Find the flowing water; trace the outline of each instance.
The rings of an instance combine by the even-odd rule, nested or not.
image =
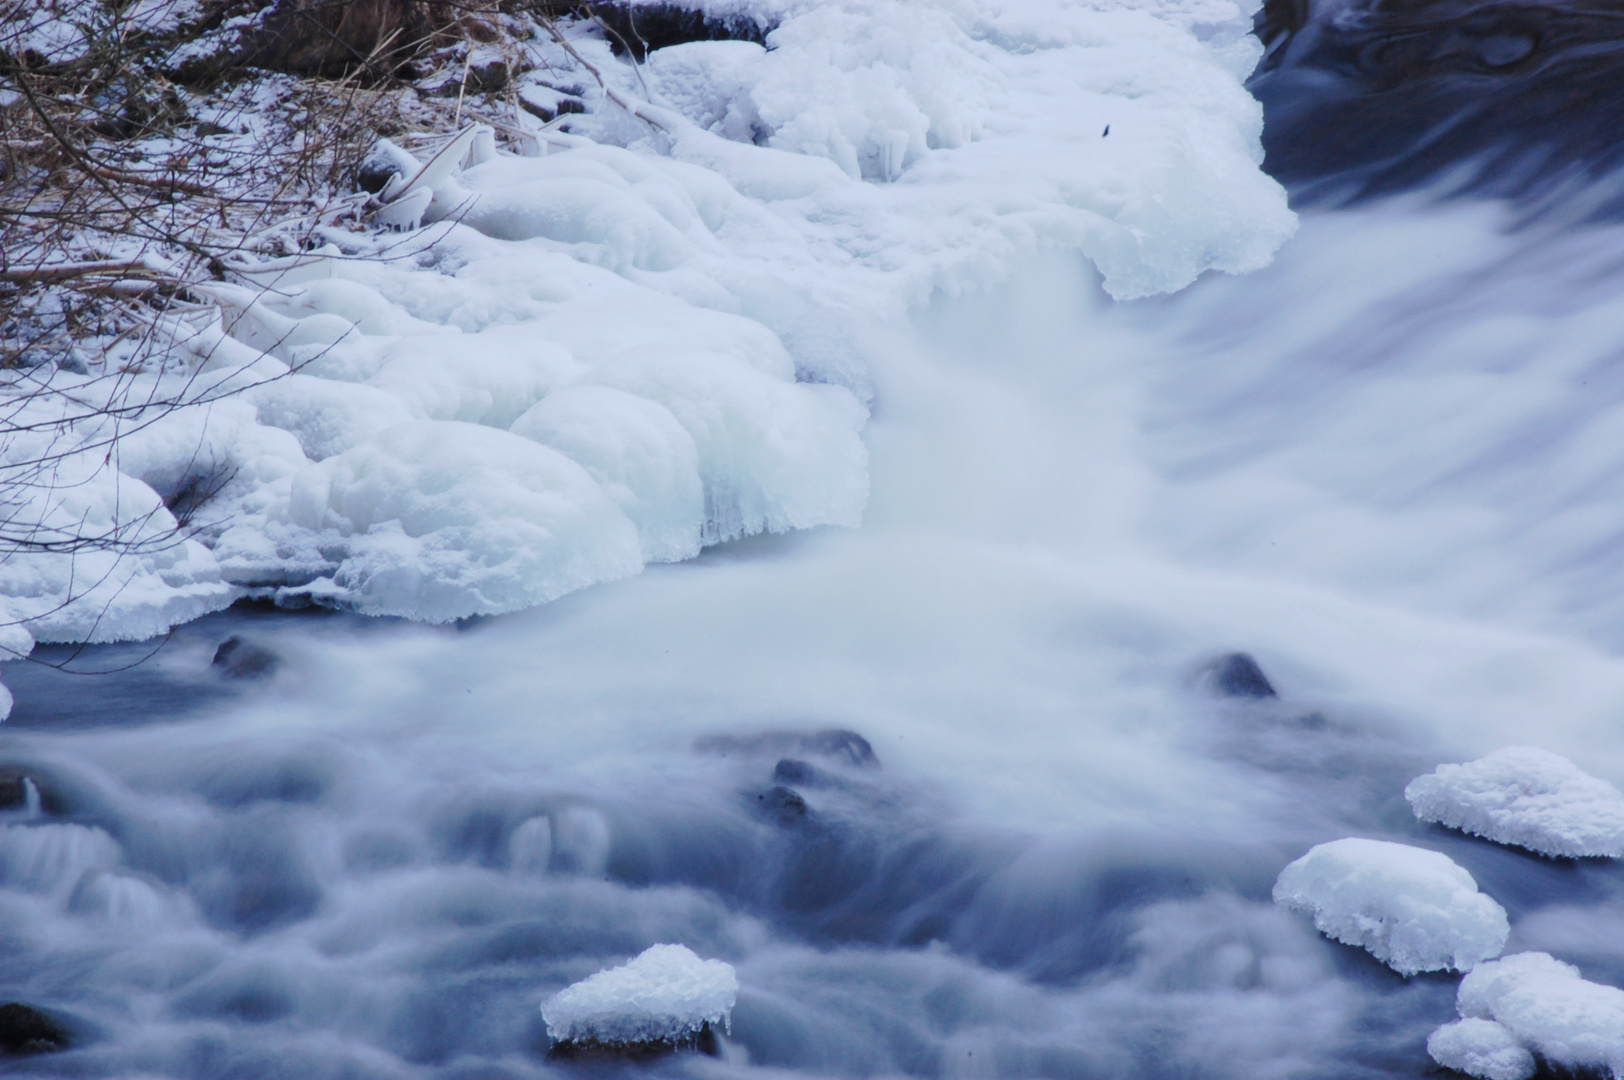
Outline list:
[[[557,989],[662,941],[735,964],[742,988],[721,1057],[678,1056],[635,1069],[687,1074],[1131,1077],[1378,1077],[1427,1073],[1426,1034],[1454,1016],[1455,976],[1401,977],[1269,902],[1275,874],[1314,843],[1357,834],[1444,850],[1511,914],[1511,950],[1544,948],[1600,981],[1624,985],[1624,872],[1604,860],[1546,860],[1415,823],[1401,795],[1413,775],[1508,744],[1542,745],[1617,783],[1624,779],[1623,426],[1624,229],[1614,223],[1617,98],[1599,83],[1623,34],[1613,15],[1570,4],[1270,7],[1270,56],[1253,87],[1269,108],[1269,166],[1294,187],[1304,226],[1270,269],[1149,301],[1111,304],[1082,260],[1052,251],[995,291],[939,300],[871,348],[873,491],[864,527],[743,541],[521,614],[436,629],[384,620],[239,608],[183,626],[164,646],[47,647],[3,673],[18,702],[0,744],[15,801],[0,820],[0,996],[52,1008],[79,1032],[74,1050],[0,1062],[8,1076],[523,1078],[557,1073],[537,1006]],[[1235,649],[1256,655],[1279,697],[1223,696],[1209,665]],[[209,661],[231,634],[277,655],[272,673],[234,679]]]

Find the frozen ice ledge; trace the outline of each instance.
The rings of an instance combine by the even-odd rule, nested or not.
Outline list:
[[[1281,188],[1260,171],[1262,110],[1241,86],[1261,51],[1250,30],[1253,5],[1207,0],[762,3],[727,7],[772,29],[764,41],[694,41],[653,51],[640,72],[588,27],[572,43],[604,76],[568,135],[544,132],[545,157],[509,155],[476,130],[424,168],[407,160],[387,232],[327,232],[327,248],[207,289],[212,310],[170,320],[171,364],[117,381],[123,403],[179,397],[195,404],[74,424],[52,489],[24,495],[7,512],[45,535],[123,535],[121,550],[26,553],[0,563],[0,647],[25,653],[35,641],[143,639],[254,591],[278,599],[437,622],[520,609],[745,535],[860,522],[867,498],[865,329],[897,319],[932,294],[991,284],[1040,244],[1078,249],[1098,266],[1106,290],[1121,299],[1180,289],[1208,270],[1242,273],[1265,266],[1296,226]],[[93,405],[107,386],[62,370],[17,420],[42,425]],[[63,450],[45,425],[10,440],[11,460]],[[532,59],[567,68],[574,60],[545,41]]]

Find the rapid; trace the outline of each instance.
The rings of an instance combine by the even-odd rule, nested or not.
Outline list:
[[[1057,242],[990,282],[938,290],[905,318],[862,324],[856,343],[873,383],[863,524],[741,539],[522,611],[431,627],[396,619],[242,605],[183,624],[165,642],[45,647],[3,668],[17,705],[0,731],[0,778],[26,776],[34,791],[0,815],[0,996],[54,1008],[82,1033],[71,1051],[3,1061],[7,1076],[506,1079],[558,1075],[538,1006],[564,986],[665,941],[735,965],[740,995],[719,1057],[679,1055],[624,1070],[693,1076],[1415,1078],[1431,1070],[1426,1034],[1454,1016],[1456,975],[1400,976],[1271,902],[1276,874],[1313,844],[1350,836],[1397,840],[1448,853],[1510,914],[1510,951],[1546,950],[1600,983],[1624,984],[1624,871],[1607,860],[1550,860],[1416,822],[1401,794],[1413,776],[1509,745],[1537,745],[1624,782],[1624,376],[1624,241],[1613,147],[1595,143],[1619,105],[1587,90],[1623,41],[1611,18],[1564,4],[1269,8],[1259,23],[1270,52],[1249,85],[1265,106],[1265,168],[1288,186],[1301,227],[1263,270],[1206,275],[1172,295],[1112,300],[1094,263]],[[1254,656],[1277,696],[1225,695],[1211,665],[1235,651]],[[210,660],[232,634],[276,655],[269,675],[233,679]]]

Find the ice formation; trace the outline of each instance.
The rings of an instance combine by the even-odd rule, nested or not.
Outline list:
[[[739,9],[772,29],[768,42],[695,42],[657,50],[641,71],[616,56],[593,24],[574,26],[573,48],[604,74],[570,131],[530,131],[532,157],[497,149],[490,127],[473,126],[418,166],[403,158],[374,233],[323,232],[327,247],[274,264],[237,266],[233,281],[197,287],[214,311],[176,314],[155,329],[174,343],[169,367],[109,382],[58,370],[17,419],[47,426],[75,402],[87,415],[69,426],[85,452],[63,460],[57,489],[10,511],[49,535],[118,534],[110,549],[17,556],[0,569],[0,650],[25,654],[35,641],[142,639],[247,594],[437,621],[522,608],[747,534],[859,523],[867,499],[865,327],[898,317],[931,294],[994,282],[1043,244],[1082,250],[1119,298],[1179,289],[1205,271],[1261,268],[1296,227],[1280,187],[1259,170],[1261,110],[1241,85],[1259,56],[1248,7],[1232,3],[904,2],[763,3]],[[158,403],[112,426],[95,417],[98,393]],[[553,41],[536,42],[532,67],[568,71],[576,62]],[[5,446],[0,468],[20,468],[43,448],[22,437]]]
[[[1402,844],[1358,838],[1349,838],[1317,845],[1282,871],[1272,892],[1276,903],[1312,914],[1317,929],[1336,940],[1363,947],[1403,975],[1447,969],[1466,971],[1501,953],[1510,930],[1506,913],[1493,899],[1479,892],[1472,875],[1443,854]]]
[[[1586,773],[1561,756],[1531,747],[1508,747],[1466,764],[1442,764],[1432,773],[1414,779],[1404,792],[1418,819],[1442,824],[1502,843],[1526,848],[1546,855],[1575,857],[1624,855],[1624,794],[1608,783]]]
[[[1603,1071],[1613,1076],[1624,1075],[1624,990],[1583,980],[1577,968],[1541,952],[1524,952],[1479,965],[1463,978],[1457,996],[1457,1008],[1464,1020],[1438,1029],[1428,1041],[1428,1050],[1439,1063],[1489,1080],[1521,1080],[1535,1072],[1531,1051],[1566,1070]]]
[[[1495,1021],[1473,1017],[1446,1024],[1435,1030],[1427,1040],[1427,1051],[1437,1063],[1447,1068],[1486,1080],[1525,1080],[1535,1074],[1536,1064],[1532,1054],[1510,1030]]]
[[[557,1041],[593,1041],[601,1043],[678,1042],[695,1036],[707,1025],[728,1025],[739,987],[733,966],[718,960],[702,960],[683,945],[657,944],[622,966],[602,971],[563,990],[543,1005],[542,1012],[550,1036]]]

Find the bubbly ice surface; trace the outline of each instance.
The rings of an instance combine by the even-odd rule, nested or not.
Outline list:
[[[1427,1040],[1428,1053],[1439,1065],[1485,1080],[1523,1080],[1535,1074],[1536,1063],[1532,1054],[1510,1030],[1494,1020],[1472,1017],[1446,1024],[1432,1033]]]
[[[727,1025],[740,987],[734,968],[721,960],[703,960],[682,944],[655,944],[625,964],[598,973],[561,991],[541,1007],[550,1035],[557,1040],[593,1040],[606,1043],[662,1041],[673,1042],[696,1035],[705,1025]]]
[[[1482,961],[1500,954],[1510,931],[1506,913],[1494,900],[1479,892],[1472,875],[1442,853],[1397,843],[1349,837],[1317,846],[1282,870],[1273,891],[1277,903],[1313,914],[1317,929],[1341,942],[1363,947],[1403,975],[1446,969],[1469,971]]]
[[[1461,981],[1456,1004],[1462,1017],[1493,1021],[1550,1062],[1569,1069],[1604,1070],[1616,1077],[1624,1071],[1624,990],[1584,980],[1577,968],[1541,952],[1523,952],[1478,966]]]
[[[1445,764],[1409,783],[1404,793],[1419,820],[1440,823],[1499,842],[1557,857],[1618,856],[1624,853],[1624,795],[1611,784],[1585,773],[1565,757],[1531,747],[1508,747],[1466,764]]]

